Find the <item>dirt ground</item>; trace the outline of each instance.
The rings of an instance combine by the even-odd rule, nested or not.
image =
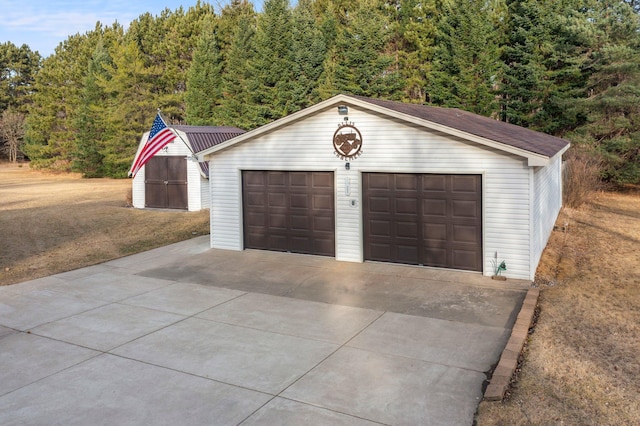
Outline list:
[[[640,193],[600,193],[578,210],[564,209],[557,223],[560,227],[568,224],[567,232],[557,231],[553,233],[540,264],[535,284],[540,287],[539,316],[523,355],[523,362],[506,400],[502,402],[481,402],[477,418],[477,425],[640,425]]]
[[[85,179],[73,174],[53,174],[30,170],[28,164],[18,165],[0,163],[0,285],[11,284],[98,263],[208,233],[209,229],[208,210],[197,212],[140,210],[130,207],[131,180],[97,179]]]

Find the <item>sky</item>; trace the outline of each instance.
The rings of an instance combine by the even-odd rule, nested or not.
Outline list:
[[[27,44],[32,51],[38,51],[43,58],[51,55],[56,47],[70,36],[78,33],[83,34],[94,29],[96,22],[100,21],[104,25],[109,25],[117,21],[127,29],[130,22],[147,12],[158,16],[166,7],[173,11],[182,6],[185,10],[196,4],[197,0],[38,0],[0,0],[0,43],[11,42],[18,47]],[[210,0],[206,2],[214,5],[217,13],[228,0]],[[254,1],[255,9],[260,10],[261,1]]]

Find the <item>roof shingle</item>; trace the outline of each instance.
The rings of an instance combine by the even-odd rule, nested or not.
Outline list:
[[[411,104],[385,100],[352,95],[346,95],[353,98],[394,111],[425,120],[468,133],[477,136],[534,153],[550,157],[554,156],[569,144],[567,140],[504,122],[454,108],[444,108],[415,104]]]

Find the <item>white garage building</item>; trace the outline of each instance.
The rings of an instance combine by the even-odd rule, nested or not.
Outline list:
[[[562,204],[561,156],[570,146],[565,140],[456,109],[446,109],[353,96],[339,95],[328,100],[204,150],[198,158],[209,162],[211,182],[211,247],[234,250],[251,248],[331,256],[342,261],[380,261],[473,271],[493,276],[496,260],[506,262],[508,277],[533,280],[536,268]]]
[[[207,162],[198,162],[193,160],[193,154],[211,147],[245,132],[235,127],[175,125],[171,127],[179,137],[159,151],[143,166],[133,179],[132,186],[132,205],[137,208],[149,208],[178,209],[192,211],[210,208],[209,178],[209,171]],[[150,132],[145,132],[140,141],[136,158],[147,141]]]

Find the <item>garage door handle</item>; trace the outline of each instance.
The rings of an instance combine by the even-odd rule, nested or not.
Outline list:
[[[164,184],[167,185],[168,183],[168,181],[164,181]]]

